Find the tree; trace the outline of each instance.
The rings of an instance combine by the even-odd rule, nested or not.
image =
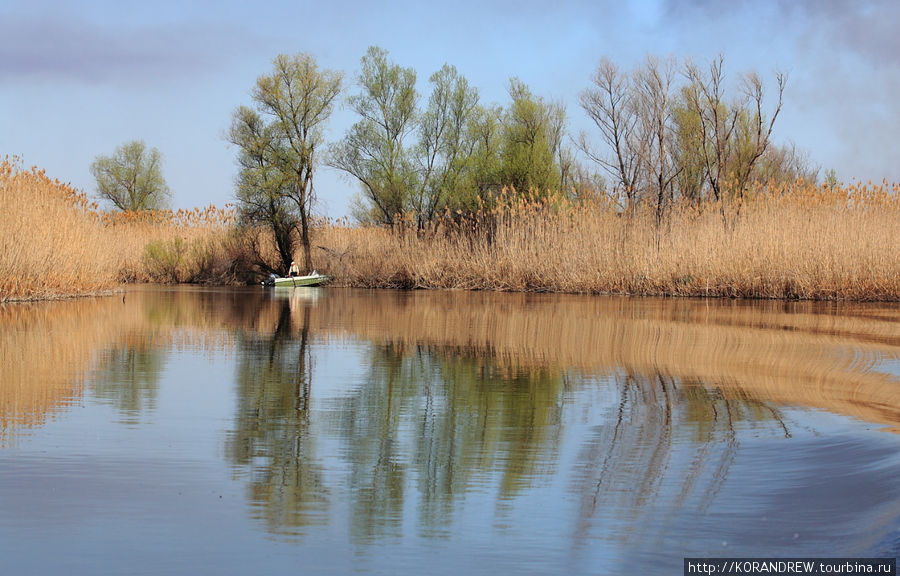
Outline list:
[[[579,147],[588,157],[599,165],[613,177],[613,193],[617,198],[624,194],[627,209],[635,204],[635,197],[642,153],[635,129],[637,121],[630,80],[630,76],[621,72],[611,60],[603,57],[591,79],[592,86],[582,92],[579,96],[580,105],[599,129],[603,140],[612,153],[611,158],[593,149],[584,133],[580,136]]]
[[[692,63],[685,65],[685,75],[689,83],[682,92],[685,107],[694,117],[693,123],[699,124],[699,155],[703,162],[708,184],[716,201],[724,199],[726,182],[737,198],[741,200],[758,160],[763,156],[769,146],[774,124],[782,108],[786,77],[783,73],[776,73],[777,99],[771,117],[767,120],[763,111],[764,91],[762,81],[756,73],[745,74],[741,83],[741,97],[732,103],[725,100],[723,63],[725,59],[721,56],[711,63],[706,73]]]
[[[361,92],[347,99],[350,106],[362,119],[353,125],[344,139],[335,146],[329,160],[330,165],[345,172],[359,180],[366,198],[376,207],[383,223],[391,225],[395,216],[406,212],[409,207],[411,191],[415,189],[415,169],[404,142],[414,128],[417,94],[415,87],[417,73],[411,68],[403,68],[389,61],[387,50],[371,46],[362,60],[358,81]]]
[[[628,73],[620,71],[609,59],[601,60],[592,79],[592,86],[580,94],[580,104],[597,126],[608,152],[593,150],[585,135],[580,138],[579,147],[614,178],[613,196],[617,201],[623,194],[627,211],[642,202],[655,202],[657,223],[678,195],[698,206],[704,199],[741,201],[751,179],[779,177],[796,167],[796,172],[803,171],[796,155],[780,154],[769,146],[775,121],[781,109],[786,77],[777,74],[777,100],[770,118],[763,113],[764,89],[758,74],[743,75],[738,99],[726,99],[725,78],[722,56],[712,62],[707,72],[688,62],[682,68],[683,84],[676,83],[676,60],[648,57],[643,65]]]
[[[503,111],[499,105],[487,107],[476,105],[466,123],[465,153],[468,170],[454,194],[454,200],[458,207],[469,212],[474,211],[481,207],[489,206],[492,193],[498,193],[502,187],[500,157],[503,127],[502,121]]]
[[[341,90],[342,73],[319,68],[314,57],[302,53],[292,56],[281,54],[274,59],[272,73],[258,78],[251,95],[254,108],[240,107],[234,112],[228,140],[240,148],[238,163],[241,167],[237,187],[240,214],[244,220],[268,225],[274,232],[281,258],[281,272],[286,273],[292,259],[293,247],[292,231],[299,230],[306,269],[313,270],[309,235],[310,217],[314,196],[314,176],[323,142],[323,129],[333,110],[334,103]]]
[[[412,68],[403,68],[389,61],[386,50],[372,46],[363,58],[358,80],[361,91],[347,100],[361,118],[332,150],[329,164],[356,178],[361,183],[363,200],[372,206],[354,205],[354,212],[363,221],[392,225],[398,215],[414,217],[420,229],[445,209],[471,211],[485,207],[503,186],[512,186],[524,194],[533,193],[541,195],[558,190],[572,181],[574,161],[562,144],[567,116],[563,105],[534,96],[525,84],[516,79],[511,79],[509,93],[513,101],[508,109],[480,106],[477,90],[452,66],[445,65],[430,77],[431,92],[424,112],[417,107],[416,74]]]
[[[162,156],[156,148],[148,149],[143,141],[136,140],[118,146],[112,156],[98,156],[91,165],[90,170],[96,180],[98,193],[101,198],[109,201],[117,208],[124,211],[163,209],[167,206],[170,195],[170,191],[162,175]]]
[[[298,219],[288,200],[287,185],[284,173],[278,168],[277,148],[273,145],[275,124],[266,124],[256,111],[242,106],[234,113],[228,139],[239,146],[238,162],[240,169],[236,183],[236,194],[241,225],[265,226],[271,232],[279,255],[279,263],[273,268],[264,261],[257,248],[257,257],[267,271],[284,273],[292,260],[293,248],[292,234],[298,225]]]
[[[437,210],[454,200],[453,196],[460,185],[468,167],[467,124],[478,106],[478,94],[458,72],[455,67],[446,64],[429,78],[433,88],[428,105],[418,124],[419,140],[415,155],[419,169],[418,187],[413,197],[413,208],[416,212],[420,227],[435,216]]]
[[[454,67],[446,64],[429,78],[432,89],[425,111],[419,111],[415,71],[390,62],[386,50],[372,46],[363,58],[358,81],[361,91],[348,99],[350,106],[362,117],[333,149],[329,163],[361,182],[363,200],[372,206],[357,205],[353,208],[360,220],[392,225],[398,215],[414,215],[419,229],[433,219],[439,210],[458,203],[471,167],[468,161],[472,146],[469,126],[478,109],[478,93]]]
[[[642,161],[647,179],[647,192],[655,198],[657,227],[661,224],[662,218],[666,205],[671,203],[673,195],[672,184],[680,171],[677,167],[673,166],[672,141],[671,135],[673,131],[672,125],[671,90],[675,74],[675,61],[671,59],[661,62],[656,58],[648,57],[644,66],[635,72],[634,81],[637,94],[636,100],[640,130],[644,134],[640,139],[645,143]]]
[[[510,80],[509,91],[511,102],[504,119],[501,177],[503,184],[512,186],[521,193],[531,192],[542,195],[559,188],[561,179],[558,160],[565,126],[565,109],[561,104],[548,102],[533,95],[527,86],[516,77]]]

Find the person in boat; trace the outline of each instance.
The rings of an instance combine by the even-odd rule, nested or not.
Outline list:
[[[289,277],[299,276],[300,274],[299,266],[293,261],[292,260],[289,270]]]

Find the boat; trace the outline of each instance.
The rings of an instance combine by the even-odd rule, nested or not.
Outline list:
[[[293,287],[318,286],[331,280],[330,276],[325,275],[314,272],[312,274],[304,276],[282,277],[271,278],[263,282],[264,285],[279,287]]]

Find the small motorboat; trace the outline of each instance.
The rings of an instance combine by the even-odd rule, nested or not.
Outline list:
[[[331,276],[320,274],[315,271],[311,274],[303,276],[277,277],[272,276],[264,281],[263,285],[267,286],[282,287],[301,287],[318,286],[331,280]]]

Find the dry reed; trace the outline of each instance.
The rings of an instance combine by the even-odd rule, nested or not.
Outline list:
[[[437,231],[427,234],[334,226],[320,228],[317,237],[324,268],[347,286],[461,289],[678,296],[699,296],[839,300],[900,300],[900,196],[898,186],[870,185],[831,189],[799,183],[790,188],[758,189],[739,206],[673,206],[658,226],[654,211],[639,211],[629,216],[601,204],[539,203],[513,202],[491,212],[456,221],[449,218]]]
[[[233,218],[230,210],[211,208],[177,212],[117,213],[103,212],[83,194],[69,185],[50,178],[38,168],[22,169],[16,159],[0,161],[0,301],[45,299],[100,292],[117,288],[121,282],[146,281],[191,281],[206,276],[222,278],[222,271],[214,269],[228,266]]]
[[[344,222],[320,225],[313,230],[314,264],[344,286],[410,288],[834,300],[900,300],[900,187],[872,184],[830,188],[800,183],[787,187],[751,189],[740,205],[671,205],[659,223],[653,210],[639,210],[627,215],[601,202],[528,202],[511,194],[494,209],[469,216],[449,213],[424,235],[407,221],[393,229],[351,227]],[[238,283],[254,280],[246,265],[249,244],[272,260],[273,244],[264,232],[236,233],[232,211],[213,208],[192,211],[112,214],[99,211],[83,194],[35,169],[24,170],[8,159],[0,164],[0,302],[96,292],[113,288],[122,282],[183,282]]]

